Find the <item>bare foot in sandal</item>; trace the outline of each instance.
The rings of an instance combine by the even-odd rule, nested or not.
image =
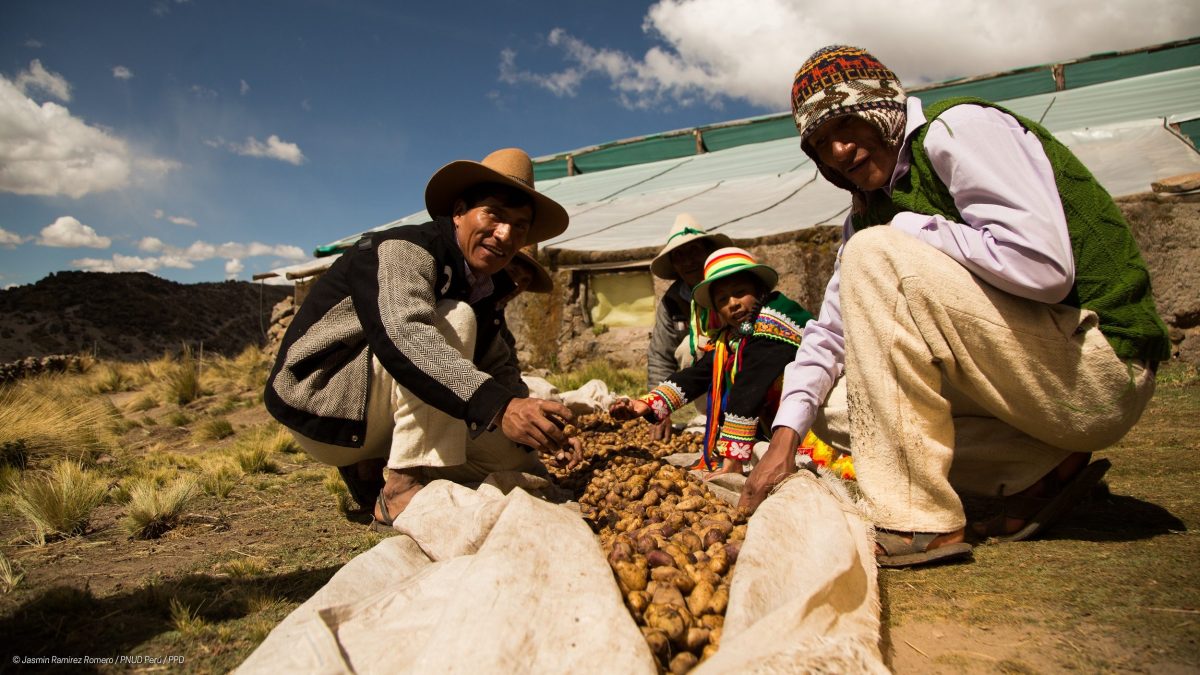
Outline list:
[[[375,505],[374,516],[377,523],[384,526],[391,526],[393,521],[408,505],[416,494],[424,485],[421,474],[421,467],[406,469],[388,469],[384,486]]]
[[[1064,516],[1101,480],[1111,463],[1105,459],[1089,464],[1091,454],[1077,452],[1071,454],[1053,470],[1028,488],[1016,494],[1003,498],[1003,513],[985,522],[973,523],[971,527],[973,536],[981,540],[989,538],[1004,542],[1022,541],[1044,531]]]
[[[973,549],[970,544],[965,543],[965,527],[950,533],[907,533],[877,529],[875,549],[876,559],[880,567],[909,567],[944,561],[969,555]]]

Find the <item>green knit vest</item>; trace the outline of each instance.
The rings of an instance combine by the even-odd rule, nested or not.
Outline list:
[[[1042,126],[990,102],[972,98],[950,98],[925,107],[926,122],[909,143],[913,163],[906,175],[898,179],[890,198],[881,189],[870,195],[868,211],[852,218],[854,230],[890,222],[894,215],[903,211],[940,216],[956,222],[964,222],[948,189],[934,170],[924,147],[924,139],[934,120],[954,105],[969,104],[991,107],[1013,116],[1024,128],[1038,137],[1053,169],[1056,185],[1067,221],[1075,268],[1074,286],[1061,303],[1097,312],[1102,332],[1120,358],[1159,361],[1170,358],[1170,345],[1167,329],[1156,310],[1148,272],[1127,222],[1112,198],[1073,153]]]

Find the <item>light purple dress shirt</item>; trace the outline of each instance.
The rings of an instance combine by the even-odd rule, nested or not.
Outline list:
[[[950,256],[984,281],[1011,294],[1050,304],[1064,299],[1074,283],[1074,260],[1063,210],[1054,179],[1052,167],[1036,135],[1025,131],[1014,117],[993,108],[968,104],[951,107],[933,122],[923,145],[936,173],[949,190],[965,223],[958,223],[938,216],[904,212],[896,215],[890,225],[917,238]],[[839,293],[841,248],[831,277],[827,285],[818,318],[808,321],[796,359],[786,367],[780,407],[774,421],[774,427],[787,426],[802,434],[810,428],[820,407],[843,370],[845,346]],[[927,122],[919,98],[908,96],[906,140]],[[889,184],[888,191],[910,169],[912,155],[905,142]],[[843,226],[843,246],[854,233],[848,216]]]

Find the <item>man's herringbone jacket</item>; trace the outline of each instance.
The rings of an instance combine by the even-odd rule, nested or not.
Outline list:
[[[447,414],[465,421],[473,438],[484,431],[510,399],[527,396],[501,307],[496,305],[514,286],[504,273],[493,275],[494,292],[473,304],[478,327],[474,359],[466,360],[434,328],[435,305],[444,298],[467,302],[469,291],[465,262],[450,217],[419,225],[403,226],[365,235],[320,277],[299,309],[284,338],[264,394],[267,410],[286,426],[316,441],[358,448],[365,437],[365,416],[373,356],[407,389]]]

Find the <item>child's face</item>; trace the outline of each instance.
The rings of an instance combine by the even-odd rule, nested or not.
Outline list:
[[[743,272],[714,282],[711,287],[711,295],[714,307],[722,324],[728,326],[735,326],[744,321],[751,319],[759,308],[758,285],[753,274]]]

